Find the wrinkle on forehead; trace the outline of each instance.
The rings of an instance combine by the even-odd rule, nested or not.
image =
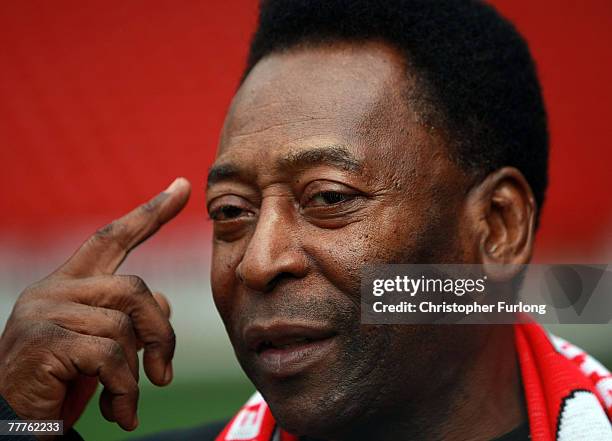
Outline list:
[[[447,154],[444,140],[426,126],[417,108],[406,98],[415,86],[415,76],[410,73],[403,57],[398,51],[384,44],[371,42],[359,45],[346,43],[317,47],[306,47],[273,54],[261,60],[249,74],[233,101],[222,134],[218,156],[227,153],[237,158],[249,158],[250,163],[271,164],[275,157],[286,153],[288,149],[312,148],[313,145],[336,144],[348,146],[358,157],[369,156],[370,169],[385,175],[398,186],[410,176],[423,173],[425,167],[431,166]]]
[[[276,129],[281,133],[296,129],[302,129],[337,132],[341,129],[351,130],[363,119],[368,117],[371,109],[376,108],[382,99],[388,103],[390,97],[399,104],[401,100],[400,88],[404,87],[405,77],[403,70],[396,68],[402,59],[394,50],[378,43],[370,43],[359,46],[344,44],[322,47],[297,49],[278,54],[273,54],[260,61],[251,72],[234,98],[223,132],[221,147],[225,146],[227,137],[233,139]]]
[[[332,120],[328,117],[307,117],[302,119],[296,119],[290,122],[286,123],[281,123],[271,124],[267,126],[249,131],[242,130],[235,133],[231,136],[234,140],[243,137],[247,137],[253,135],[261,134],[266,131],[271,129],[280,128],[289,125],[296,125],[298,124],[312,122],[316,120]]]

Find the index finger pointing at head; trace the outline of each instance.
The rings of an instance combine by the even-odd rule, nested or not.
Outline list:
[[[138,207],[124,216],[112,222],[99,230],[85,242],[65,264],[60,268],[61,272],[76,276],[88,276],[114,273],[130,251],[153,234],[164,224],[176,216],[185,206],[190,194],[190,183],[184,178],[177,178],[168,188],[146,203]]]

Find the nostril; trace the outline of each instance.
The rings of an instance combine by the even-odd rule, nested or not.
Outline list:
[[[278,274],[266,284],[265,289],[261,292],[267,293],[273,291],[275,287],[283,282],[283,281],[292,279],[296,279],[295,275],[289,272],[282,272]]]
[[[294,260],[280,259],[275,260],[262,258],[256,258],[259,256],[251,255],[243,258],[235,268],[235,279],[254,292],[263,293],[267,293],[272,291],[280,284],[286,280],[293,280],[303,278],[308,272],[308,267],[305,265],[296,265]]]

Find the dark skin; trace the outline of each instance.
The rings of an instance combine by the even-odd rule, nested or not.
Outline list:
[[[0,393],[21,419],[30,420],[60,419],[64,421],[64,429],[68,430],[81,415],[100,381],[104,388],[100,398],[100,408],[104,417],[126,430],[133,430],[138,424],[137,416],[139,363],[137,351],[144,348],[143,362],[146,375],[157,386],[167,385],[173,378],[172,361],[175,344],[174,332],[169,322],[170,308],[164,295],[152,293],[144,281],[136,275],[116,275],[116,271],[129,252],[149,237],[182,210],[189,197],[190,185],[185,179],[178,179],[173,185],[148,202],[97,231],[59,268],[47,277],[25,289],[17,301],[0,340]]]
[[[359,274],[363,264],[382,262],[464,262],[485,264],[490,278],[509,278],[495,263],[528,263],[533,245],[535,205],[532,193],[519,171],[505,167],[483,178],[473,177],[449,159],[443,129],[431,127],[428,117],[402,99],[413,87],[401,55],[381,42],[296,49],[267,57],[257,64],[235,96],[223,130],[217,158],[209,176],[207,206],[214,223],[212,286],[216,303],[242,367],[265,397],[280,425],[292,433],[330,440],[357,439],[404,439],[487,440],[516,428],[525,418],[510,326],[361,326],[359,322]],[[163,296],[154,294],[139,277],[114,274],[128,253],[181,211],[189,197],[190,183],[180,179],[172,188],[96,233],[57,271],[23,291],[0,339],[0,393],[22,419],[64,419],[66,430],[78,419],[99,381],[104,387],[100,405],[104,416],[129,431],[137,426],[138,350],[144,347],[144,370],[151,381],[161,386],[171,381],[174,334],[168,319],[169,307]]]
[[[233,100],[207,190],[208,208],[215,224],[212,277],[213,295],[243,369],[264,396],[280,425],[292,433],[326,439],[489,439],[513,429],[525,419],[510,326],[360,326],[359,285],[361,266],[367,263],[458,263],[527,263],[532,249],[534,202],[528,185],[516,169],[501,169],[483,181],[474,178],[449,159],[444,133],[424,123],[429,119],[407,104],[402,93],[412,87],[401,55],[381,43],[345,44],[297,49],[267,57],[256,65]],[[330,350],[297,367],[278,356],[262,360],[262,353],[248,344],[251,328],[273,336],[294,325],[323,330],[320,336]]]

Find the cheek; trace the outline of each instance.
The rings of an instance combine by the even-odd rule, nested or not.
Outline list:
[[[359,303],[361,275],[364,264],[381,261],[381,256],[384,252],[384,244],[380,243],[377,230],[372,227],[374,219],[366,219],[346,226],[340,229],[329,230],[313,229],[305,232],[302,237],[309,239],[303,243],[304,250],[310,257],[318,276],[335,287],[338,291],[348,295],[353,302]]]
[[[238,265],[240,253],[235,247],[228,244],[219,244],[215,243],[213,247],[211,267],[211,287],[215,304],[222,318],[226,323],[231,315],[234,303],[236,290],[238,283],[236,276],[236,266]]]
[[[359,302],[362,271],[365,265],[388,263],[424,263],[449,261],[449,254],[453,250],[452,239],[456,221],[444,211],[430,204],[418,210],[410,203],[401,203],[378,207],[377,211],[360,221],[336,230],[319,230],[305,231],[302,237],[310,238],[303,246],[316,264],[316,268],[320,275],[355,302]]]
[[[317,263],[318,268],[328,279],[333,281],[335,285],[343,287],[354,287],[358,290],[363,266],[368,264],[411,262],[418,255],[417,251],[426,240],[427,219],[404,215],[409,211],[402,207],[378,207],[377,213],[370,214],[361,221],[336,230],[314,230],[305,232],[304,237],[310,238],[308,242],[304,247]]]

